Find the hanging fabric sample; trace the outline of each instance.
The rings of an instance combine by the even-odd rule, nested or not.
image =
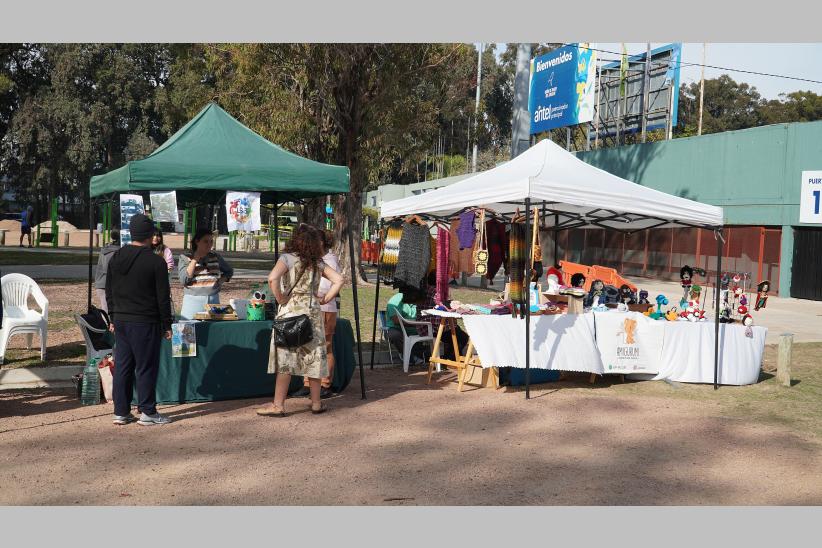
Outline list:
[[[243,231],[248,232],[260,230],[261,226],[260,211],[260,192],[226,192],[226,204],[227,226],[228,231]]]
[[[459,215],[460,224],[456,230],[458,239],[459,241],[460,249],[473,249],[476,234],[475,225],[474,227],[475,214],[472,210]]]
[[[509,247],[509,296],[513,304],[513,314],[516,318],[518,311],[518,307],[523,312],[526,305],[525,282],[526,264],[527,260],[526,253],[525,228],[523,224],[517,223],[512,223],[510,232]]]
[[[435,238],[429,234],[430,250],[430,259],[427,274],[429,274],[436,271],[437,267],[437,242]]]
[[[403,231],[401,222],[394,222],[388,225],[384,239],[384,244],[380,266],[380,275],[386,283],[390,283],[393,279],[398,257],[400,241]]]
[[[439,226],[437,234],[436,271],[436,299],[437,303],[443,303],[449,300],[450,249],[450,233],[444,228]]]
[[[461,274],[474,274],[473,253],[473,248],[462,248],[457,233],[460,230],[461,222],[459,218],[451,219],[450,241],[450,265],[451,275],[454,279]]]
[[[488,280],[493,280],[502,265],[506,265],[507,269],[508,257],[508,236],[505,229],[505,225],[494,219],[489,219],[485,225],[486,236],[489,254],[488,271],[486,275]]]
[[[417,289],[423,288],[429,265],[431,249],[430,244],[430,234],[428,226],[414,223],[404,223],[399,246],[399,250],[393,283],[394,287],[405,286]]]

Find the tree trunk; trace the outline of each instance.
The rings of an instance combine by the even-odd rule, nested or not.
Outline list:
[[[353,231],[355,262],[360,282],[368,282],[360,260],[362,213],[362,183],[364,176],[357,153],[356,134],[353,129],[345,133],[342,145],[345,158],[345,163],[350,169],[350,192],[346,195],[339,195],[335,197],[335,237],[336,247],[335,251],[338,257],[342,273],[347,283],[351,282],[351,264],[349,252],[349,232]]]
[[[325,229],[325,197],[319,197],[307,200],[300,211],[300,221],[311,225],[321,229]]]

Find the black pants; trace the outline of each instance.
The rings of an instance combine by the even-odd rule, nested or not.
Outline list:
[[[159,357],[162,333],[160,323],[139,323],[115,321],[115,344],[114,353],[115,367],[113,379],[113,394],[115,414],[121,416],[130,414],[136,374],[138,410],[149,415],[156,414],[156,385],[159,367]]]
[[[440,345],[443,358],[455,361],[456,359],[450,330],[448,329],[446,323],[446,330],[444,330]],[[458,325],[455,325],[455,332],[459,348],[461,354],[464,353],[467,343],[468,345],[469,337]]]

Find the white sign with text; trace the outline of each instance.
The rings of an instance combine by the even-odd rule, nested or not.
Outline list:
[[[799,221],[803,223],[815,223],[822,224],[822,171],[803,171],[800,199],[800,212]]]

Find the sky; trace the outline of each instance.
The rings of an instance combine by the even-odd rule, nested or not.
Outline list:
[[[779,43],[707,43],[705,64],[753,71],[812,79],[822,82],[822,43],[799,44]],[[822,84],[706,68],[705,78],[715,78],[725,73],[738,82],[745,82],[757,88],[758,92],[766,99],[777,99],[780,93],[788,93],[799,90],[810,90],[822,95]],[[682,63],[702,63],[702,43],[683,43]],[[700,67],[682,66],[681,71],[681,82],[686,83],[700,80]],[[626,47],[629,55],[644,53],[647,45],[643,43],[627,43]],[[621,43],[598,43],[595,48],[611,51],[621,52]],[[617,56],[600,52],[598,55],[613,58]],[[665,44],[651,43],[652,49]]]
[[[707,43],[705,64],[723,67],[754,71],[764,73],[805,78],[822,82],[822,43]],[[822,84],[708,68],[705,68],[705,78],[715,78],[726,73],[738,82],[745,82],[755,87],[762,97],[769,99],[777,99],[780,93],[788,93],[799,90],[809,90],[822,95]],[[682,62],[700,64],[702,60],[703,48],[702,43],[683,43]],[[682,66],[681,71],[681,83],[688,83],[700,80],[700,66]],[[629,55],[644,53],[647,45],[643,43],[625,43]],[[595,48],[603,50],[621,52],[621,43],[596,43]],[[600,58],[615,59],[617,55],[599,52]],[[664,43],[651,43],[652,49],[664,45]],[[498,52],[503,50],[506,44],[499,44]]]

